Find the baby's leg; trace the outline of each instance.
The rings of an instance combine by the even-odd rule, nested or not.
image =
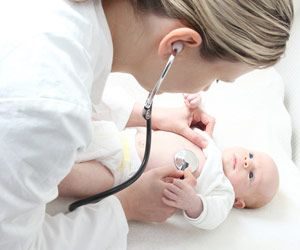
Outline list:
[[[72,169],[70,173],[66,176],[58,186],[59,194],[60,196],[67,197],[82,198],[96,194],[107,190],[113,186],[114,182],[114,178],[110,171],[104,166],[99,162],[95,160],[91,160],[93,161],[89,161],[75,164]]]

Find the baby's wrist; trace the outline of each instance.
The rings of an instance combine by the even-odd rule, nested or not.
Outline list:
[[[203,210],[203,204],[201,198],[198,196],[196,196],[195,200],[192,202],[193,206],[186,210],[185,211],[186,215],[190,218],[194,218],[192,219],[198,218],[201,214]]]

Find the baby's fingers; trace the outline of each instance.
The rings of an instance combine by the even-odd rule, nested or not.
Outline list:
[[[201,96],[197,93],[195,94],[184,94],[184,101],[185,103],[188,107],[193,109],[198,107],[199,105],[200,107],[201,101]]]
[[[197,183],[197,181],[196,179],[190,171],[191,170],[187,169],[185,170],[184,171],[184,178],[183,180],[179,179],[174,179],[173,183],[174,183],[175,187],[176,186],[181,190],[186,190],[187,186],[195,187]]]
[[[162,197],[162,201],[165,205],[176,208],[179,208],[176,202],[172,200],[170,200],[164,197]]]
[[[186,169],[184,172],[184,182],[185,182],[192,186],[193,187],[195,187],[197,183],[197,181],[195,177],[189,170],[190,169]]]
[[[172,192],[168,189],[164,189],[163,193],[165,197],[169,199],[169,200],[173,200],[173,201],[177,199],[177,195]]]
[[[174,183],[167,183],[166,185],[166,189],[167,189],[171,192],[178,195],[178,193],[179,195],[181,191],[181,187],[176,185],[175,184],[176,181],[177,183],[178,179],[174,179],[173,182]]]

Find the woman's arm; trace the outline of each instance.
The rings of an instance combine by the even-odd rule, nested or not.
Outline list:
[[[58,187],[59,195],[65,197],[84,198],[107,190],[113,186],[114,182],[114,178],[112,174],[106,167],[96,160],[91,160],[93,161],[89,161],[75,164],[72,169],[70,173],[62,180]]]
[[[143,110],[143,105],[140,103],[135,103],[133,106],[133,108],[128,120],[126,127],[141,127],[146,125],[146,122],[142,114]]]

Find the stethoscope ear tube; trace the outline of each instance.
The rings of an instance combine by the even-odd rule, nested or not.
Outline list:
[[[71,212],[75,210],[77,208],[84,205],[91,203],[95,203],[101,200],[122,190],[126,188],[133,183],[141,176],[145,169],[149,159],[151,147],[151,121],[152,103],[149,108],[145,108],[143,112],[143,113],[147,112],[146,127],[146,138],[145,151],[143,159],[141,164],[137,172],[129,179],[123,183],[120,184],[108,190],[89,197],[79,200],[76,201],[69,205],[69,209],[67,209]]]

